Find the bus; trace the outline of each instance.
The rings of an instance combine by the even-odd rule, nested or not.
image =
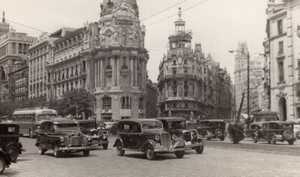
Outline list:
[[[48,120],[52,120],[57,117],[57,111],[53,109],[41,108],[38,108],[34,109],[26,109],[18,110],[14,111],[12,115],[11,122],[14,123],[18,124],[20,127],[20,135],[27,135],[32,138],[32,137],[36,136],[36,130],[42,121]]]

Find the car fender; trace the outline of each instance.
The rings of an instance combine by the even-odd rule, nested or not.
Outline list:
[[[121,138],[117,138],[115,141],[115,144],[114,142],[113,147],[116,147],[117,143],[121,143],[123,147],[123,144],[124,146],[122,139]]]
[[[141,146],[140,150],[143,151],[144,151],[146,147],[150,145],[151,146],[152,146],[154,150],[156,146],[156,142],[153,140],[149,140],[147,141]]]
[[[5,147],[5,151],[8,147],[13,146],[14,146],[18,148],[19,150],[20,148],[20,147],[19,143],[13,142],[8,143]],[[21,145],[21,147],[22,147],[22,146]]]

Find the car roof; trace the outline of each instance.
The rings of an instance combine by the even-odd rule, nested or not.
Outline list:
[[[47,120],[42,122],[42,123],[49,122],[53,122],[55,124],[73,124],[77,123],[73,120],[68,119],[64,118],[56,118],[53,120]]]
[[[127,119],[123,120],[120,120],[119,123],[124,122],[134,122],[138,123],[153,122],[161,122],[159,120],[155,119]]]
[[[162,118],[158,118],[158,120],[162,120],[171,121],[186,121],[186,119],[181,117],[160,117]]]
[[[264,124],[268,123],[272,123],[283,124],[292,124],[292,122],[280,121],[266,121],[268,122],[263,122]]]
[[[74,120],[74,122],[79,123],[93,123],[97,121],[93,120]]]
[[[224,120],[220,119],[206,119],[204,120],[200,120],[200,122],[205,122],[203,121],[212,122],[226,122]]]
[[[270,115],[270,114],[274,115],[278,115],[278,113],[276,112],[272,112],[265,111],[261,112],[257,112],[253,113],[254,116],[259,115]]]

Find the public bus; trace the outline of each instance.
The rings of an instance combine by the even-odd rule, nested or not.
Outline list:
[[[20,127],[20,135],[27,135],[30,137],[34,137],[36,134],[36,130],[42,121],[48,120],[52,120],[57,117],[57,111],[53,109],[41,108],[37,108],[33,109],[23,109],[14,111],[12,115],[11,122],[18,124]]]

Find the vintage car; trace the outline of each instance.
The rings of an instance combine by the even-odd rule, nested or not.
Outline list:
[[[226,124],[224,120],[216,119],[209,119],[205,120],[201,120],[197,129],[199,134],[204,137],[206,137],[207,140],[209,140],[212,138],[219,138],[222,142],[225,138],[225,130]]]
[[[17,159],[19,154],[23,153],[21,152],[23,151],[21,142],[19,140],[19,125],[12,123],[0,123],[0,149],[1,147],[4,151],[9,153],[13,162],[16,162]]]
[[[256,138],[256,142],[259,140],[265,140],[270,144],[276,144],[277,141],[283,142],[286,141],[291,145],[293,145],[295,141],[295,139],[293,131],[293,124],[289,122],[281,121],[270,121],[268,122],[263,122],[262,124],[262,128],[261,132],[262,134],[263,135],[254,137],[255,140]]]
[[[113,146],[116,147],[117,153],[119,156],[123,156],[125,154],[125,150],[132,150],[139,151],[145,153],[146,159],[152,160],[156,158],[157,153],[175,153],[177,158],[182,158],[185,152],[184,150],[185,142],[180,138],[174,136],[173,141],[171,138],[171,134],[163,130],[162,122],[156,119],[132,119],[128,120],[122,120],[118,122],[117,127],[117,138]]]
[[[186,119],[179,117],[166,117],[164,118],[158,118],[163,124],[163,126],[164,130],[170,133],[172,138],[172,139],[176,139],[178,137],[182,138],[185,142],[185,148],[186,150],[190,149],[194,149],[196,152],[196,153],[200,154],[203,152],[204,148],[204,144],[196,129],[187,129],[186,120]]]
[[[108,140],[107,136],[103,134],[103,132],[99,129],[97,129],[97,125],[95,120],[77,120],[76,122],[78,125],[78,129],[84,134],[88,136],[91,140],[90,142],[89,140],[90,145],[96,145],[103,146],[103,150],[104,148],[106,150],[108,147]]]
[[[4,171],[6,167],[8,168],[12,161],[10,154],[2,150],[4,149],[0,148],[0,175],[3,174]]]
[[[78,126],[76,122],[72,120],[60,118],[61,119],[55,119],[52,121],[46,121],[42,122],[38,131],[37,132],[37,141],[35,145],[37,146],[41,155],[44,155],[47,150],[54,150],[54,157],[59,157],[65,153],[69,153],[82,152],[84,156],[89,156],[90,150],[94,150],[99,148],[99,147],[91,145],[92,138],[83,134],[82,132],[78,130]]]

